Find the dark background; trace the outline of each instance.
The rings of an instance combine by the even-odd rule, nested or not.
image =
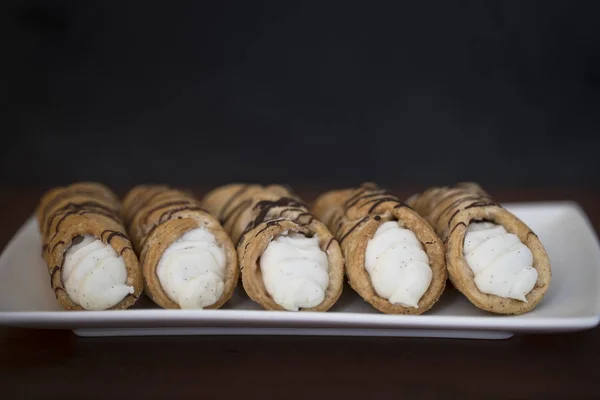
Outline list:
[[[99,180],[111,185],[127,186],[145,182],[166,182],[179,185],[212,186],[231,181],[281,182],[296,185],[348,185],[370,180],[393,186],[443,184],[467,179],[495,185],[599,185],[600,49],[599,1],[530,1],[292,2],[284,1],[262,2],[154,2],[20,1],[5,4],[2,14],[6,40],[1,63],[5,115],[2,119],[1,180],[7,184],[47,186],[81,180]]]

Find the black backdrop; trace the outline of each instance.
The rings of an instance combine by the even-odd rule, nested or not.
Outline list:
[[[370,180],[389,185],[440,184],[473,179],[485,184],[520,185],[599,184],[600,50],[599,1],[427,1],[393,2],[357,1],[335,2],[170,1],[154,2],[21,1],[9,4],[3,13],[6,43],[1,66],[7,111],[1,125],[4,139],[0,149],[2,182],[49,186],[79,180],[99,180],[111,185],[131,185],[143,182],[166,182],[179,185],[210,186],[232,181],[251,181],[340,186]]]

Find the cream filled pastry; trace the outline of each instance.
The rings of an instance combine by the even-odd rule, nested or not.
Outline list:
[[[310,308],[318,306],[324,300],[326,290],[329,284],[328,265],[327,254],[320,249],[317,236],[309,238],[302,234],[286,231],[275,238],[270,242],[260,259],[260,266],[264,283],[267,291],[278,305],[290,311],[297,311],[301,308]]]
[[[158,305],[166,309],[218,309],[231,298],[238,281],[239,273],[235,249],[231,240],[217,219],[201,207],[199,202],[191,193],[161,185],[141,185],[134,188],[128,193],[123,202],[123,215],[142,266],[145,293]]]
[[[278,185],[231,184],[219,187],[207,193],[201,205],[218,218],[236,245],[240,267],[243,287],[247,295],[264,309],[295,312],[323,312],[331,308],[340,297],[343,285],[343,260],[340,246],[326,226],[313,215],[302,201],[289,188]]]
[[[422,244],[411,230],[400,227],[397,221],[389,221],[380,225],[374,236],[367,245],[365,260],[365,267],[370,276],[374,290],[380,296],[388,300],[393,304],[399,304],[405,307],[411,307],[418,308],[418,302],[430,285],[432,278],[432,271],[429,263],[429,259],[423,248]]]
[[[42,241],[42,255],[49,269],[50,283],[59,303],[67,310],[99,310],[126,309],[132,306],[140,296],[143,288],[143,280],[138,260],[119,214],[121,204],[115,194],[107,187],[101,184],[92,182],[80,182],[67,186],[50,189],[41,197],[36,214]]]
[[[74,241],[65,254],[62,276],[64,286],[72,301],[88,310],[102,310],[112,307],[120,302],[129,294],[134,293],[134,287],[126,284],[127,278],[127,272],[125,261],[115,251],[111,246],[92,236],[86,235]]]
[[[381,312],[388,314],[423,314],[437,302],[444,290],[447,277],[442,242],[428,223],[391,193],[373,183],[364,183],[359,187],[330,191],[322,194],[315,200],[314,213],[326,224],[339,240],[345,259],[346,276],[351,287],[367,302]]]
[[[157,266],[157,273],[161,284],[170,299],[178,304],[183,309],[203,308],[215,304],[223,293],[226,263],[226,255],[224,250],[216,241],[215,237],[208,230],[201,228],[197,228],[187,232],[167,248],[163,254]]]
[[[543,245],[537,235],[523,221],[500,205],[476,183],[464,182],[451,187],[432,187],[410,197],[406,202],[430,223],[444,243],[449,278],[456,289],[460,292],[473,304],[482,310],[498,314],[517,315],[527,313],[536,307],[542,300],[549,287],[552,275],[550,261]]]
[[[533,263],[533,256],[528,247],[523,244],[517,235],[507,232],[503,226],[488,222],[470,222],[464,241],[464,252],[466,261],[475,275],[475,284],[481,292],[527,302],[526,295],[534,288],[538,275],[536,269],[532,267]]]

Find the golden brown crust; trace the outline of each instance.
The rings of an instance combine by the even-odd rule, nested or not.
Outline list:
[[[345,258],[346,272],[350,286],[365,300],[381,312],[391,314],[421,314],[430,309],[438,300],[444,290],[447,277],[442,244],[430,225],[416,213],[387,191],[371,183],[365,183],[358,188],[330,191],[319,196],[314,205],[314,212],[329,228],[340,242]],[[365,254],[368,243],[382,223],[396,219],[403,227],[411,230],[423,245],[429,259],[433,275],[431,284],[418,303],[418,308],[406,307],[392,303],[376,294],[369,275],[365,268]]]
[[[229,237],[216,218],[203,209],[198,201],[192,194],[163,185],[139,185],[130,190],[123,202],[122,216],[126,222],[142,267],[145,293],[160,307],[168,309],[179,309],[180,305],[170,299],[160,283],[156,270],[159,262],[165,250],[185,233],[193,229],[203,227],[210,231],[226,254],[226,268],[223,293],[215,304],[205,307],[207,309],[217,309],[226,303],[231,297],[238,281],[239,273],[235,249]]]
[[[329,286],[326,291],[324,301],[316,307],[304,309],[300,311],[326,311],[336,302],[341,294],[343,285],[343,259],[339,245],[327,228],[311,214],[305,204],[288,188],[277,185],[266,186],[239,184],[231,184],[212,190],[203,200],[202,205],[217,216],[236,244],[242,276],[243,287],[252,300],[269,310],[285,310],[269,296],[264,285],[259,264],[260,257],[274,237],[287,231],[303,233],[308,236],[317,235],[320,248],[327,254],[329,265]]]
[[[446,260],[450,279],[453,285],[471,301],[474,305],[483,310],[499,314],[523,314],[535,308],[545,295],[551,280],[551,268],[546,251],[538,238],[525,223],[493,201],[489,195],[476,183],[460,183],[454,187],[433,187],[411,197],[406,201],[432,225],[445,244]],[[463,253],[464,238],[470,221],[489,221],[503,226],[509,232],[517,235],[522,242],[530,249],[533,255],[533,266],[538,272],[538,279],[534,288],[526,297],[527,303],[515,299],[505,298],[480,292],[475,285],[473,272],[466,262]]]
[[[115,251],[123,257],[127,270],[127,285],[134,286],[134,293],[127,296],[121,301],[110,309],[125,309],[133,305],[142,292],[143,283],[139,264],[124,226],[119,216],[119,201],[112,191],[105,186],[98,183],[83,182],[64,187],[57,187],[46,192],[41,198],[36,213],[43,244],[42,255],[48,266],[51,279],[51,285],[59,302],[68,310],[83,310],[83,307],[73,302],[65,290],[62,280],[62,268],[64,260],[64,255],[75,237],[82,235],[91,235],[101,240],[112,247]]]

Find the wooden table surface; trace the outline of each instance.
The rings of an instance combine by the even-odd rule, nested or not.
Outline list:
[[[118,399],[141,394],[146,398],[166,397],[175,398],[224,398],[230,395],[243,395],[247,398],[306,398],[339,396],[343,398],[375,398],[380,395],[390,398],[438,398],[442,396],[455,398],[592,398],[600,395],[600,328],[577,333],[556,335],[525,335],[499,341],[407,338],[293,337],[158,337],[136,338],[78,338],[69,331],[30,330],[0,327],[0,399],[48,397],[109,398],[116,395]],[[583,207],[598,232],[600,227],[600,191],[596,188],[513,189],[487,187],[498,201],[575,200]],[[0,196],[0,246],[4,247],[18,228],[33,211],[42,190],[6,187]],[[315,191],[296,189],[308,202],[314,198]],[[405,188],[396,191],[402,198],[414,191]]]

